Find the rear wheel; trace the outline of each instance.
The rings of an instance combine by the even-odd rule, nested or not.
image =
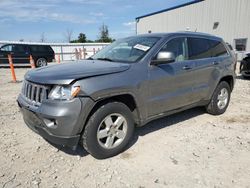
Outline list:
[[[47,60],[44,58],[38,58],[36,61],[36,67],[40,67],[47,66]]]
[[[82,138],[82,142],[85,149],[93,156],[98,159],[102,159],[114,156],[118,154],[124,150],[129,141],[133,134],[134,128],[134,123],[132,114],[129,108],[125,104],[118,102],[112,102],[104,105],[99,108],[90,118],[84,130]]]
[[[207,112],[214,115],[218,115],[223,114],[226,110],[229,104],[231,94],[231,90],[229,85],[227,82],[223,81],[219,83],[214,92],[212,98],[210,102],[207,106],[206,108]]]

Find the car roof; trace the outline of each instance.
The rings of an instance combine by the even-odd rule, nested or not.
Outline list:
[[[221,38],[210,34],[198,32],[184,31],[178,31],[180,32],[176,32],[162,33],[152,33],[137,35],[138,36],[143,36],[160,37],[167,37],[177,35],[191,36],[194,37],[202,37],[210,39],[218,40],[220,41],[223,39]]]
[[[43,44],[21,44],[11,43],[7,43],[9,44],[4,44],[1,46],[12,45],[19,45],[32,46],[46,46],[46,47],[51,45]]]

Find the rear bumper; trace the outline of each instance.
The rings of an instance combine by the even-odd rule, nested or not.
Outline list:
[[[240,73],[244,76],[249,76],[250,78],[250,60],[246,61],[247,60],[242,60],[241,62],[240,69]]]
[[[54,56],[47,57],[47,61],[50,62],[56,61],[55,60],[55,56],[53,55]]]
[[[24,121],[28,127],[48,141],[55,144],[60,145],[71,147],[77,146],[79,142],[83,126],[82,117],[83,110],[82,109],[82,105],[86,103],[84,99],[76,98],[70,101],[56,101],[46,100],[38,107],[31,104],[20,94],[17,101],[23,116]]]

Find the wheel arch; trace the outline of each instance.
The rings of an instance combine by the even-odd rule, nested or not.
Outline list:
[[[38,59],[42,58],[46,59],[47,62],[48,60],[49,59],[45,56],[36,56],[34,57],[35,63]]]
[[[139,124],[140,120],[140,115],[136,101],[133,95],[129,94],[119,94],[117,95],[113,95],[111,96],[98,99],[90,111],[83,126],[82,131],[83,132],[87,123],[94,112],[102,106],[108,103],[113,102],[120,102],[126,105],[130,110],[133,116],[134,120],[136,124]]]
[[[223,81],[227,82],[229,84],[231,91],[233,90],[234,86],[234,80],[233,76],[229,75],[227,76],[225,76],[221,78],[218,84]]]

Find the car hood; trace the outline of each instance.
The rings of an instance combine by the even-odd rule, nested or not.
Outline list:
[[[129,69],[130,65],[125,63],[112,62],[96,60],[81,60],[83,61],[79,61],[72,63],[66,63],[48,66],[32,70],[26,73],[25,78],[26,80],[37,83],[44,84],[56,84],[63,85],[70,84],[72,81],[88,77],[90,77],[115,73],[121,72],[126,70]]]

